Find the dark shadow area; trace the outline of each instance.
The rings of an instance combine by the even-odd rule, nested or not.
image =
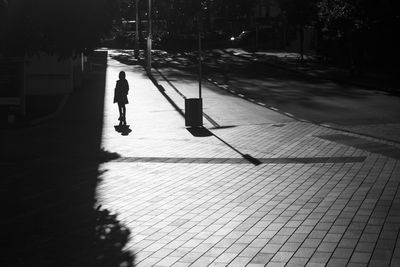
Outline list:
[[[254,158],[250,155],[241,153],[241,152],[225,141],[204,127],[192,127],[188,128],[188,130],[193,136],[198,137],[203,137],[214,136],[219,140],[236,152],[242,156],[245,159],[251,163],[255,165],[258,165],[262,163],[259,160]],[[159,89],[161,93],[167,100],[178,112],[183,118],[185,118],[185,114],[177,105],[165,92],[165,90],[160,90],[160,86],[157,81],[153,75],[149,74],[149,77],[155,86]],[[216,123],[215,127],[219,127],[218,123],[217,125]],[[206,115],[208,118],[209,116]],[[204,113],[202,114],[205,115]]]
[[[134,53],[132,50],[117,49],[116,48],[110,56],[111,58],[116,60],[124,64],[132,66],[137,65],[142,65],[143,63],[143,59],[145,55],[144,54],[142,50],[141,52],[138,59],[135,58]]]
[[[355,99],[367,97],[363,94],[359,94],[359,88],[343,84],[336,84],[336,88],[330,88],[329,84],[331,81],[305,75],[298,72],[289,71],[283,68],[278,68],[274,65],[268,64],[254,60],[250,57],[241,57],[230,54],[226,55],[224,52],[211,50],[204,52],[203,73],[206,76],[217,78],[220,82],[227,83],[237,91],[244,93],[250,97],[257,96],[251,94],[251,89],[259,89],[263,83],[274,85],[277,92],[271,91],[267,85],[263,86],[263,90],[257,90],[257,94],[262,94],[272,101],[301,101],[308,100],[311,96],[336,97],[353,98]],[[197,52],[189,52],[185,53],[169,54],[162,51],[155,51],[153,57],[159,68],[172,68],[178,71],[168,72],[169,79],[175,79],[180,80],[189,78],[184,72],[197,73],[198,64],[197,59]],[[293,90],[287,91],[287,87],[301,87],[301,90]],[[296,86],[289,86],[295,82]]]
[[[185,115],[183,110],[179,108],[179,107],[165,92],[165,90],[162,85],[160,85],[153,75],[152,75],[148,73],[148,76],[149,78],[156,87],[165,98],[174,108],[184,119],[185,117]]]
[[[1,193],[3,206],[1,223],[2,231],[0,238],[2,247],[1,266],[62,266],[134,266],[134,254],[123,249],[130,237],[130,233],[112,212],[99,206],[96,197],[96,188],[102,174],[99,170],[100,163],[120,158],[118,154],[100,150],[101,145],[105,80],[105,69],[88,72],[82,89],[73,93],[63,109],[57,117],[34,127],[0,131],[0,153]],[[106,62],[106,53],[95,53],[88,58],[95,63],[102,64]]]
[[[396,67],[390,67],[383,65],[377,65],[373,64],[368,66],[364,66],[362,71],[354,72],[354,69],[344,65],[338,64],[334,64],[321,61],[321,55],[312,54],[308,54],[304,60],[305,61],[300,61],[299,55],[290,55],[286,51],[272,50],[265,51],[266,53],[260,53],[244,50],[247,52],[246,56],[239,55],[244,58],[255,59],[257,62],[297,74],[305,76],[309,76],[314,79],[330,80],[343,86],[351,85],[365,89],[379,90],[386,93],[398,96],[400,92],[399,83],[396,77],[398,70]],[[226,49],[222,51],[233,55],[233,52]],[[282,56],[278,56],[278,54],[283,54],[288,54],[289,55]]]
[[[210,128],[212,130],[225,129],[238,127],[234,125],[228,125],[226,126],[218,126]]]
[[[202,127],[190,127],[186,128],[193,136],[198,137],[208,137],[213,135],[214,134],[207,129],[208,128]]]
[[[157,69],[156,68],[157,73],[174,89],[183,99],[186,99],[186,96],[183,95],[170,80],[161,72]],[[157,86],[161,86],[161,87],[163,86],[159,85]],[[165,91],[164,87],[163,90]]]
[[[56,112],[58,108],[63,100],[65,96],[63,95],[53,95],[49,96],[28,96],[26,99],[26,110],[27,116],[26,120],[30,121]]]
[[[121,157],[118,153],[106,151],[104,149],[100,149],[100,153],[98,155],[97,160],[101,163],[111,161]]]
[[[140,60],[137,60],[133,57],[129,55],[118,54],[120,55],[114,55],[110,57],[124,64],[129,65],[141,65],[141,64]]]
[[[68,97],[67,95],[43,95],[39,96],[33,95],[29,95],[25,97],[26,105],[26,116],[22,117],[17,115],[14,123],[0,123],[0,129],[9,129],[22,128],[28,126],[26,125],[35,124],[36,121],[41,120],[54,115],[59,111],[65,102]],[[0,106],[0,118],[1,122],[7,121],[8,107],[4,106]]]
[[[225,144],[232,149],[238,153],[245,159],[252,163],[252,164],[257,165],[261,164],[262,163],[258,160],[249,155],[245,154],[242,153],[232,146],[208,130],[207,128],[203,127],[191,127],[186,129],[194,136],[197,137],[203,137],[214,136]],[[185,117],[184,111],[181,110],[177,105],[165,92],[165,90],[160,90],[159,87],[162,86],[158,84],[157,80],[151,75],[149,75],[149,77],[152,81],[155,86],[159,89],[162,94],[167,100],[184,119]],[[221,128],[221,126],[217,126],[215,127]]]
[[[117,133],[118,132],[122,134],[120,135],[126,136],[133,131],[130,129],[130,125],[115,125],[114,127]]]
[[[317,136],[319,138],[353,147],[366,151],[382,155],[393,158],[399,160],[400,158],[400,149],[394,146],[391,146],[386,144],[380,143],[365,139],[354,136],[352,136],[341,134],[333,134],[331,135],[325,135]]]
[[[266,64],[237,56],[226,54],[218,50],[213,51],[205,51],[205,59],[203,63],[204,84],[209,83],[208,88],[221,95],[235,95],[255,103],[261,103],[268,107],[274,107],[285,113],[290,113],[300,118],[317,123],[324,122],[330,122],[338,124],[347,124],[353,119],[360,121],[366,118],[371,118],[376,123],[398,123],[400,119],[396,115],[398,111],[398,99],[385,97],[386,93],[369,90],[363,90],[359,87],[348,84],[340,84],[330,81],[292,72]],[[189,82],[193,84],[198,82],[198,66],[195,56],[197,52],[190,52],[193,59],[190,67],[179,65],[179,57],[186,55],[182,53],[173,60],[166,60],[174,57],[160,50],[158,55],[154,56],[164,68],[158,70],[177,86]],[[383,119],[379,114],[384,114]]]
[[[259,159],[255,158],[248,154],[244,154],[240,151],[234,147],[218,136],[213,133],[214,138],[215,137],[230,148],[242,156],[242,158],[243,158],[249,162],[257,166],[258,165],[262,164],[262,163]]]

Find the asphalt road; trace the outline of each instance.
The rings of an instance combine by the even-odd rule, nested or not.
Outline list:
[[[387,139],[400,141],[397,133],[400,123],[400,97],[384,92],[372,90],[309,77],[269,65],[223,53],[209,52],[204,56],[203,73],[205,78],[210,78],[216,81],[221,85],[233,90],[239,94],[277,109],[282,112],[292,114],[296,117],[319,124],[324,124]],[[175,71],[170,74],[174,79],[187,78],[187,72],[194,74],[198,71],[195,62],[195,55],[187,54],[172,55],[167,53],[158,51],[154,57],[158,68],[163,69],[171,68]],[[215,90],[219,90],[216,86]]]

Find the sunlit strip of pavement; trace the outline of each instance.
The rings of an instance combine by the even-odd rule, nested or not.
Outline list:
[[[118,218],[130,229],[132,237],[126,249],[132,250],[137,258],[135,266],[197,266],[296,265],[375,265],[390,266],[399,262],[398,241],[400,214],[400,195],[398,191],[400,180],[400,166],[398,160],[373,151],[335,140],[335,135],[344,133],[305,122],[289,120],[283,122],[242,124],[217,130],[219,136],[242,151],[268,163],[258,165],[248,164],[233,151],[213,137],[195,138],[183,128],[184,120],[144,75],[144,71],[139,68],[131,68],[127,76],[132,85],[131,102],[128,112],[133,132],[123,137],[112,128],[117,116],[116,106],[112,106],[113,77],[126,65],[110,71],[110,80],[106,99],[103,145],[106,151],[118,153],[119,157],[100,165],[101,181],[97,190],[98,201],[106,208],[118,214]],[[235,99],[227,99],[226,95],[208,94],[217,109],[229,108],[233,111],[239,107]],[[253,103],[239,99],[241,105],[249,108]],[[258,114],[240,114],[246,109],[240,109],[239,115],[254,116]],[[179,96],[170,98],[176,101],[183,101]],[[173,94],[173,90],[166,87],[166,93]],[[256,112],[266,112],[262,107]],[[223,97],[226,105],[220,105]],[[233,115],[221,112],[224,116]],[[227,159],[228,163],[218,162]]]

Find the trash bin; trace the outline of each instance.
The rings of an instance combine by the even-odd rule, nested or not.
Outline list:
[[[202,105],[202,99],[200,98],[188,98],[190,99],[185,99],[185,126],[188,127],[199,127],[203,126]]]

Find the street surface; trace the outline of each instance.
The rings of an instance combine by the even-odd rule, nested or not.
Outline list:
[[[400,129],[400,98],[383,91],[364,89],[353,85],[336,83],[331,81],[312,77],[275,67],[274,65],[261,63],[255,57],[247,56],[237,56],[225,53],[221,49],[205,52],[203,70],[204,80],[211,79],[219,84],[219,88],[233,91],[236,95],[262,103],[269,107],[294,116],[314,123],[327,125],[386,139],[400,141],[398,133]],[[196,57],[195,53],[174,55],[156,50],[154,59],[159,70],[172,81],[178,83],[197,78],[197,68]],[[218,86],[213,89],[218,91]],[[195,74],[190,76],[188,72]]]

